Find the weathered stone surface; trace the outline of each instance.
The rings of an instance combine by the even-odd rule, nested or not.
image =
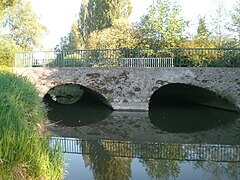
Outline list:
[[[110,103],[115,110],[148,110],[148,105],[152,95],[158,88],[171,83],[181,83],[198,86],[204,88],[206,88],[223,96],[236,100],[236,105],[240,107],[240,68],[165,68],[96,68],[66,68],[47,68],[34,68],[15,68],[14,70],[16,74],[28,77],[31,82],[34,83],[39,91],[40,96],[42,97],[52,88],[58,85],[69,83],[82,85],[95,91],[103,95],[107,100],[111,99]]]

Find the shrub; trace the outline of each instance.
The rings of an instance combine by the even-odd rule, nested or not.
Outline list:
[[[13,67],[14,65],[14,53],[19,50],[21,49],[11,40],[2,40],[0,43],[0,65],[4,65],[9,67]]]

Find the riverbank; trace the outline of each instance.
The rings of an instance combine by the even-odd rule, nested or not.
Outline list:
[[[47,112],[39,97],[35,87],[25,78],[21,78],[8,71],[8,70],[0,68],[0,179],[4,180],[15,179],[63,179],[63,166],[64,168],[63,154],[50,146],[48,137],[43,134],[44,127],[43,125],[46,118],[44,111]]]

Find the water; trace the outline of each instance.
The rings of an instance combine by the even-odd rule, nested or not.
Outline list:
[[[67,138],[53,137],[52,142],[57,142],[61,144],[62,148],[65,152],[66,164],[66,170],[65,179],[149,179],[240,179],[240,153],[239,155],[240,146],[230,145],[213,145],[191,144],[174,144],[150,143],[139,143],[128,141],[98,140],[87,140],[72,138]]]
[[[124,166],[126,172],[121,172],[120,170],[119,175],[117,169],[122,168],[118,165],[114,164],[110,164],[117,172],[111,171],[107,171],[103,172],[105,177],[99,175],[94,171],[99,171],[96,166],[93,170],[84,160],[84,155],[72,154],[65,154],[66,159],[67,157],[66,163],[68,164],[66,169],[68,172],[65,177],[66,180],[79,179],[94,179],[93,171],[94,172],[96,179],[111,179],[108,177],[121,177],[121,179],[130,179],[137,180],[160,179],[177,179],[182,180],[193,179],[197,180],[208,179],[240,179],[239,170],[239,164],[224,163],[214,162],[210,163],[206,162],[186,162],[176,161],[168,162],[157,160],[149,162],[153,165],[147,167],[146,163],[143,160],[135,158],[133,159],[123,159],[122,161],[126,163]],[[171,169],[167,167],[168,164],[172,165]],[[164,168],[160,165],[165,165],[167,166]],[[162,169],[158,169],[159,165]]]
[[[66,148],[66,141],[62,144],[65,148],[66,166],[66,172],[65,179],[138,179],[208,179],[240,179],[240,120],[239,115],[231,112],[200,106],[188,106],[190,105],[179,106],[173,105],[155,109],[154,108],[149,112],[116,112],[92,103],[87,104],[78,103],[70,105],[62,105],[55,102],[51,102],[51,110],[49,113],[49,119],[53,122],[58,122],[58,125],[50,125],[46,128],[51,132],[54,137],[64,137],[65,140],[74,140],[75,143]],[[79,151],[73,151],[77,146]]]

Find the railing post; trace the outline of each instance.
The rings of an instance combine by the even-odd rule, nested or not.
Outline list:
[[[177,59],[177,67],[181,67],[181,57],[179,57],[178,53],[178,49],[176,48],[175,47],[174,52],[176,58],[175,59],[175,64]]]
[[[30,52],[29,53],[30,57],[29,55],[30,59],[30,63],[29,66],[32,67],[33,67],[33,54],[34,53]]]
[[[62,60],[61,58],[62,67],[66,66],[65,65],[64,58],[65,54],[65,50],[63,50],[62,53],[62,58],[61,56]]]
[[[17,60],[16,55],[17,57],[17,52],[15,52],[14,55],[14,67],[17,67]]]

